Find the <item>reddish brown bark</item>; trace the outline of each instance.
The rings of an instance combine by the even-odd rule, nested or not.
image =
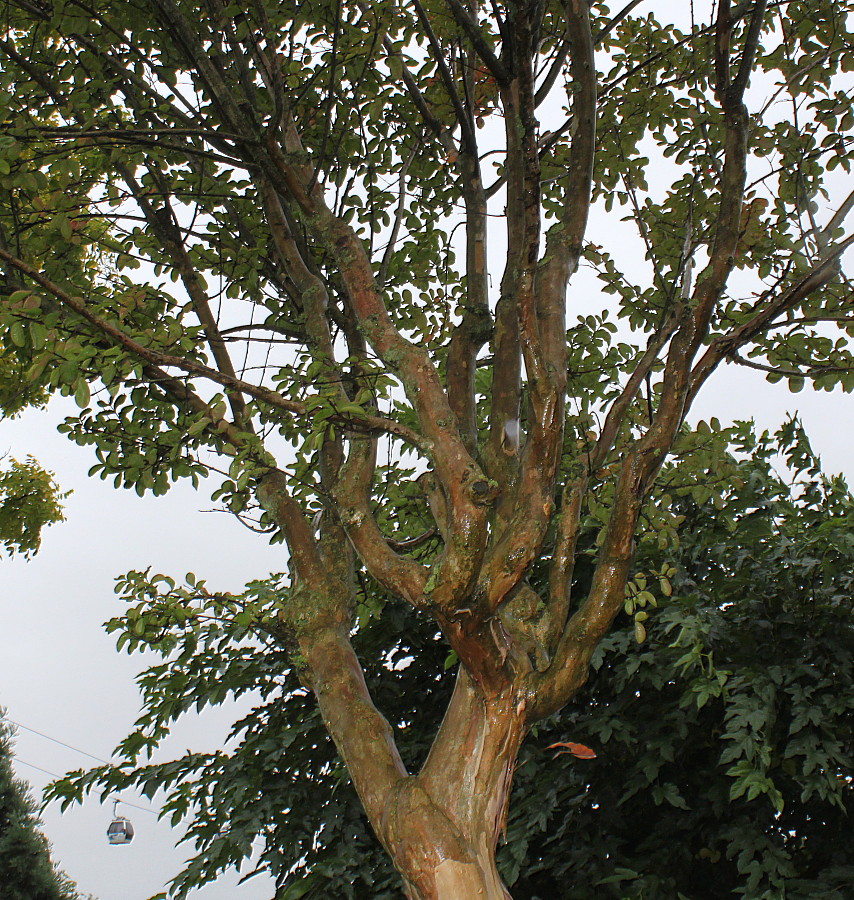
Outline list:
[[[505,825],[509,792],[518,751],[525,732],[525,707],[517,689],[508,684],[502,692],[488,699],[462,668],[451,702],[427,760],[420,774],[399,789],[384,819],[383,836],[397,850],[392,853],[413,900],[447,900],[470,897],[500,900],[511,897],[495,869],[495,848]]]
[[[333,583],[324,595],[306,590],[295,592],[283,610],[284,624],[298,635],[298,645],[304,666],[304,678],[316,696],[325,723],[349,771],[372,826],[401,875],[410,900],[510,899],[495,866],[495,847],[505,824],[513,771],[524,734],[526,707],[521,684],[505,683],[502,690],[488,697],[461,667],[454,694],[425,765],[418,775],[407,774],[398,755],[390,726],[372,702],[347,635],[346,599]]]

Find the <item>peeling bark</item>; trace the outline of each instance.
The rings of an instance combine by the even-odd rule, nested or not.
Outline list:
[[[408,789],[399,795],[385,819],[397,846],[412,848],[412,859],[406,850],[397,868],[404,874],[412,900],[447,900],[472,897],[500,900],[510,897],[495,868],[495,848],[506,823],[509,793],[519,748],[525,733],[525,708],[516,686],[508,684],[502,692],[487,699],[462,667],[449,707],[424,767]],[[427,863],[417,841],[431,842],[429,835],[420,832],[431,824],[443,837],[437,852],[430,850]]]

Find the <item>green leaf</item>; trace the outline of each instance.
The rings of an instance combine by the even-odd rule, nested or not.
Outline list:
[[[84,379],[80,379],[77,383],[75,388],[74,397],[77,406],[81,408],[85,408],[89,405],[90,399],[90,391],[88,383]]]

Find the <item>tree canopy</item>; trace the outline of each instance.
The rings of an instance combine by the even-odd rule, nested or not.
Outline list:
[[[80,900],[72,882],[56,869],[51,861],[49,845],[40,828],[36,806],[25,783],[15,777],[12,768],[12,729],[5,720],[5,711],[0,708],[0,879],[4,900]]]
[[[854,45],[850,2],[697,2],[683,9],[635,0],[613,10],[602,2],[300,2],[11,0],[4,9],[0,85],[9,98],[0,135],[1,397],[11,412],[54,391],[73,396],[80,410],[60,427],[97,456],[91,473],[141,493],[163,494],[175,479],[219,475],[214,495],[249,526],[287,543],[287,572],[232,598],[197,582],[131,574],[119,586],[133,604],[124,641],[180,654],[183,642],[213,640],[222,666],[239,665],[234,628],[256,636],[312,695],[373,827],[412,898],[509,897],[493,862],[524,737],[577,694],[616,615],[628,609],[636,641],[645,642],[649,584],[670,584],[668,570],[643,571],[644,552],[673,546],[686,497],[705,504],[731,469],[718,419],[688,429],[685,421],[703,383],[726,361],[759,370],[793,388],[854,389],[852,297],[840,263],[854,236],[846,225],[854,200],[845,183],[852,157]],[[370,666],[392,686],[391,663],[353,651],[360,630],[397,616],[441,635],[448,665],[458,665],[454,692],[429,746],[407,756],[364,677]],[[691,475],[676,489],[656,480],[670,455]],[[158,739],[156,726],[126,746],[130,756]]]
[[[38,551],[41,541],[41,532],[43,527],[63,520],[61,501],[68,495],[59,490],[50,473],[45,471],[34,459],[28,458],[23,464],[13,459],[5,470],[0,471],[0,544],[11,555],[22,553],[26,558]]]

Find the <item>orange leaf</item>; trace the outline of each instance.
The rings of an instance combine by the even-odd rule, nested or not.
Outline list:
[[[547,749],[564,748],[558,751],[555,755],[556,757],[564,753],[569,753],[574,756],[581,759],[591,759],[596,758],[597,754],[590,748],[582,744],[573,742],[557,742],[547,747]]]

